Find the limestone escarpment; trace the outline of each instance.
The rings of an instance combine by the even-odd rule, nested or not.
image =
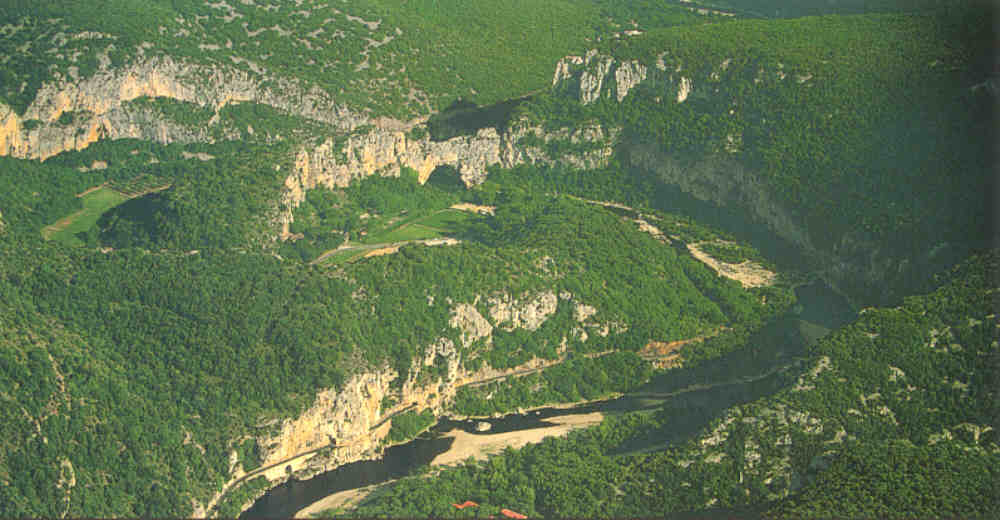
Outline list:
[[[478,311],[474,305],[463,303],[455,306],[452,310],[449,326],[461,330],[461,341],[464,347],[468,348],[477,340],[491,336],[494,327]]]
[[[290,190],[307,190],[319,186],[331,188],[348,186],[351,182],[377,173],[386,176],[399,176],[402,167],[417,171],[420,181],[426,181],[435,168],[445,165],[455,167],[468,185],[479,184],[485,177],[485,167],[497,164],[512,165],[515,160],[512,156],[512,145],[506,137],[491,128],[482,129],[475,136],[463,136],[440,142],[431,141],[428,137],[413,140],[404,131],[375,128],[366,133],[351,135],[342,143],[330,138],[313,148],[300,150],[297,157],[295,174],[285,182]]]
[[[373,448],[367,433],[380,418],[381,397],[387,393],[394,374],[362,373],[349,380],[339,392],[331,389],[319,391],[313,406],[294,419],[285,420],[282,424],[279,433],[260,444],[262,465],[266,466],[336,441],[351,444],[344,455]]]
[[[340,389],[324,389],[319,391],[312,406],[295,418],[286,419],[278,425],[260,425],[278,430],[274,433],[257,437],[261,461],[260,467],[250,472],[251,478],[266,477],[269,489],[293,478],[306,479],[348,463],[377,458],[385,445],[384,441],[392,426],[391,415],[413,408],[414,412],[429,408],[439,413],[447,399],[453,398],[457,385],[459,359],[453,345],[449,348],[447,340],[438,342],[427,349],[432,361],[439,355],[445,356],[451,369],[444,381],[421,385],[413,377],[404,383],[400,391],[389,386],[399,375],[389,368],[356,374]],[[208,505],[195,504],[195,513],[210,511],[232,489],[228,487],[248,475],[238,462],[237,452],[233,451],[230,483]],[[262,490],[242,505],[244,511],[267,490]],[[399,404],[384,410],[383,402],[388,396]]]
[[[278,219],[286,236],[292,219],[291,210],[303,202],[307,190],[322,187],[330,189],[347,187],[351,182],[373,175],[399,177],[402,167],[417,171],[420,182],[425,182],[437,166],[451,166],[457,169],[466,185],[478,185],[485,177],[487,167],[498,164],[508,167],[515,164],[512,142],[492,128],[480,130],[476,135],[458,137],[442,142],[435,142],[426,137],[415,139],[408,137],[405,131],[374,128],[367,133],[351,135],[344,141],[329,139],[314,147],[301,149],[296,156],[294,170],[285,180],[284,206],[288,209]]]
[[[559,162],[582,168],[597,168],[606,165],[613,152],[619,133],[616,129],[606,129],[590,121],[577,127],[548,131],[518,120],[501,132],[491,127],[480,129],[475,135],[455,137],[445,141],[433,141],[427,136],[413,138],[407,132],[382,124],[363,133],[352,134],[341,140],[329,139],[315,146],[300,149],[296,157],[294,170],[285,180],[284,206],[288,209],[278,219],[285,237],[292,219],[291,210],[304,200],[306,191],[320,187],[331,189],[347,187],[352,182],[373,175],[398,177],[404,167],[416,171],[420,182],[426,182],[436,168],[446,165],[455,168],[466,186],[476,186],[486,179],[488,166],[508,168],[525,163],[553,164]],[[552,158],[545,147],[555,141],[564,141],[573,144],[590,143],[583,149]]]
[[[43,159],[64,151],[84,148],[101,137],[132,137],[163,142],[204,140],[197,132],[161,121],[150,121],[123,109],[123,103],[141,97],[160,97],[197,104],[217,111],[232,102],[253,102],[268,105],[299,116],[319,121],[347,130],[367,122],[366,118],[339,105],[325,92],[315,87],[307,89],[292,81],[281,79],[267,81],[253,74],[228,67],[195,65],[165,57],[154,57],[120,68],[103,68],[91,77],[78,81],[62,79],[44,84],[22,116],[8,106],[0,103],[0,155]],[[64,121],[67,114],[72,115],[71,122]]]
[[[627,96],[632,89],[647,79],[649,67],[636,60],[620,62],[614,58],[600,53],[596,50],[590,50],[583,56],[567,56],[557,63],[552,84],[555,89],[562,90],[579,99],[580,103],[585,105],[593,103],[603,97],[613,97],[620,102]],[[670,74],[669,81],[676,84],[680,92],[684,88],[690,89],[690,80],[680,75],[676,79]],[[666,70],[666,66],[661,63],[660,70]],[[679,94],[678,101],[684,101]]]
[[[620,149],[625,154],[627,163],[655,175],[658,180],[676,187],[695,198],[723,207],[734,208],[765,227],[777,237],[795,247],[830,286],[850,298],[863,301],[884,302],[891,300],[895,287],[903,287],[914,279],[930,279],[936,265],[942,265],[947,257],[956,255],[946,243],[933,243],[915,256],[896,251],[884,242],[861,230],[825,237],[824,243],[817,243],[806,222],[792,209],[779,202],[757,173],[728,154],[713,154],[704,156],[691,163],[683,163],[662,150],[658,145],[646,142],[625,142]]]

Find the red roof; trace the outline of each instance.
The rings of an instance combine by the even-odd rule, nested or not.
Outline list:
[[[527,519],[528,517],[519,513],[506,509],[501,509],[500,513],[501,512],[505,517],[517,519]]]
[[[453,506],[459,509],[463,509],[467,507],[471,507],[478,506],[478,504],[474,502],[468,500],[461,504],[453,504]]]

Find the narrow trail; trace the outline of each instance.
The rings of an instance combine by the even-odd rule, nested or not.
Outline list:
[[[343,246],[327,251],[308,264],[315,265],[321,263],[332,255],[344,252],[352,251],[360,253],[364,251],[373,251],[381,249],[396,248],[411,244],[440,245],[459,243],[457,239],[444,237],[440,238],[435,238],[408,240],[393,242],[387,242],[372,244],[349,245]]]

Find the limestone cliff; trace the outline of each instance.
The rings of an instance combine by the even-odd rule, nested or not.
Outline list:
[[[417,139],[390,124],[380,124],[364,132],[353,133],[341,140],[330,138],[317,145],[303,148],[297,154],[293,171],[285,180],[283,203],[287,210],[278,219],[285,237],[292,219],[291,209],[297,207],[305,198],[305,191],[319,187],[342,188],[356,180],[373,175],[399,177],[402,167],[417,171],[419,182],[426,182],[434,170],[442,165],[456,168],[466,186],[478,185],[486,179],[488,166],[508,168],[525,163],[553,164],[559,161],[580,168],[596,168],[605,165],[613,152],[619,133],[613,129],[605,129],[596,123],[586,122],[578,127],[547,131],[522,121],[516,121],[501,132],[493,128],[483,128],[474,135],[457,137],[444,141],[432,141],[428,135]],[[550,157],[544,147],[553,141],[566,141],[574,144],[591,143],[586,149],[559,157]]]
[[[485,177],[485,168],[495,164],[512,165],[515,161],[513,146],[508,137],[491,128],[480,130],[475,136],[463,136],[440,142],[431,141],[428,137],[413,140],[404,131],[374,128],[365,133],[351,135],[342,143],[331,138],[311,149],[303,149],[297,155],[295,173],[286,180],[286,186],[292,191],[292,199],[298,199],[299,192],[321,186],[331,188],[348,186],[352,181],[372,175],[398,176],[402,167],[410,168],[418,172],[420,181],[425,182],[436,167],[445,165],[455,167],[468,185],[479,184]]]
[[[749,213],[757,221],[763,223],[784,239],[807,251],[816,250],[804,226],[789,209],[782,207],[769,192],[757,174],[734,158],[727,155],[712,155],[703,157],[691,164],[683,164],[675,158],[663,152],[658,145],[640,142],[630,142],[625,145],[628,163],[651,173],[663,182],[674,185],[698,199],[711,202],[720,206],[735,206]]]
[[[163,142],[203,140],[204,136],[162,121],[149,121],[133,111],[123,110],[123,103],[141,97],[160,97],[197,104],[217,111],[231,102],[254,102],[272,106],[296,115],[330,124],[345,131],[368,121],[365,117],[347,110],[319,88],[306,89],[295,82],[279,78],[270,80],[230,67],[195,65],[164,56],[141,60],[121,68],[103,68],[92,76],[80,81],[63,78],[44,84],[24,114],[17,114],[11,107],[0,103],[0,155],[43,159],[67,150],[80,150],[102,137],[117,138],[132,137]],[[72,122],[65,122],[64,114],[72,115]]]
[[[488,298],[489,313],[495,324],[509,330],[521,328],[533,331],[538,329],[548,317],[556,312],[558,300],[554,292],[546,291],[533,296],[521,299],[514,299],[508,294]]]

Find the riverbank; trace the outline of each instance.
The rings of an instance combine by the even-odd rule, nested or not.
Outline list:
[[[552,426],[494,434],[472,434],[459,429],[452,430],[443,435],[447,438],[454,438],[454,442],[448,451],[439,455],[432,460],[431,466],[448,465],[459,463],[471,457],[477,460],[482,460],[507,448],[520,448],[527,444],[539,443],[547,437],[564,435],[573,430],[600,424],[605,415],[597,411],[585,414],[561,416],[545,420],[554,424]]]
[[[491,434],[473,434],[457,428],[450,430],[442,435],[442,439],[454,439],[448,451],[438,455],[430,462],[430,466],[443,466],[459,464],[471,457],[476,460],[483,460],[492,455],[499,453],[507,447],[514,449],[520,448],[528,444],[541,443],[545,438],[563,436],[574,430],[592,426],[601,423],[605,416],[600,411],[582,414],[558,416],[546,420],[551,426]],[[332,509],[349,508],[356,505],[378,487],[393,481],[336,492],[314,502],[296,513],[294,518],[308,518]],[[583,403],[561,405],[561,408],[570,408]],[[553,405],[545,408],[555,408]]]
[[[385,485],[395,482],[395,479],[382,483],[369,485],[359,488],[341,491],[330,495],[321,499],[298,511],[293,518],[301,519],[312,518],[326,511],[340,509],[345,509],[353,507],[379,487]]]

